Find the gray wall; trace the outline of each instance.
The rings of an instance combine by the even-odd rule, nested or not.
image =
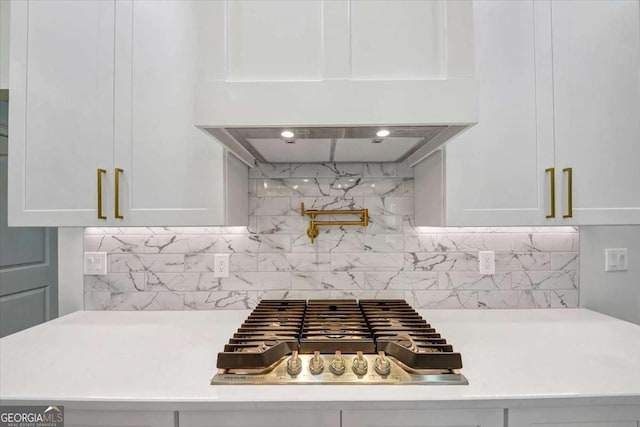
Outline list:
[[[581,255],[580,268],[580,305],[621,319],[640,324],[640,225],[633,226],[600,226],[580,227],[580,251]],[[628,248],[629,271],[625,272],[605,272],[605,248]]]

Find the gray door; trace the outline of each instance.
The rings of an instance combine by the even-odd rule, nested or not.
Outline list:
[[[57,272],[57,228],[7,227],[7,190],[8,186],[7,173],[7,101],[0,101],[0,337],[13,333],[57,317],[58,309]]]

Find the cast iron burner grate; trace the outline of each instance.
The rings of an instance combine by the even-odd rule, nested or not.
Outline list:
[[[218,355],[217,368],[228,370],[265,370],[290,354],[331,354],[335,353],[350,354],[385,354],[394,358],[400,363],[412,370],[427,370],[432,369],[447,370],[460,369],[462,365],[461,355],[453,350],[452,346],[404,300],[262,300]]]

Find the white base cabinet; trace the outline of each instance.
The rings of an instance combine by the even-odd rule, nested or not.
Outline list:
[[[285,426],[306,427],[340,427],[340,410],[319,410],[315,411],[303,410],[281,410],[277,411],[264,410],[260,411],[224,411],[180,412],[179,417],[179,427],[253,427],[257,426],[266,427],[281,427]]]
[[[508,427],[640,427],[640,406],[607,406],[585,407],[563,408],[537,408],[515,409],[509,410],[508,421]]]
[[[385,410],[349,411],[342,411],[342,427],[504,427],[504,409],[494,409],[482,410],[477,410]]]
[[[70,427],[174,427],[175,412],[162,412],[115,411],[67,410],[65,408],[65,426]]]

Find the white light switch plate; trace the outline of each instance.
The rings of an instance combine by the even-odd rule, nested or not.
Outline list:
[[[215,254],[214,259],[214,277],[229,277],[229,254]]]
[[[491,275],[495,274],[495,251],[479,251],[479,270],[480,274],[487,275]]]
[[[84,275],[107,275],[107,252],[84,252]]]
[[[605,250],[605,271],[628,271],[628,255],[627,248],[609,248]]]

